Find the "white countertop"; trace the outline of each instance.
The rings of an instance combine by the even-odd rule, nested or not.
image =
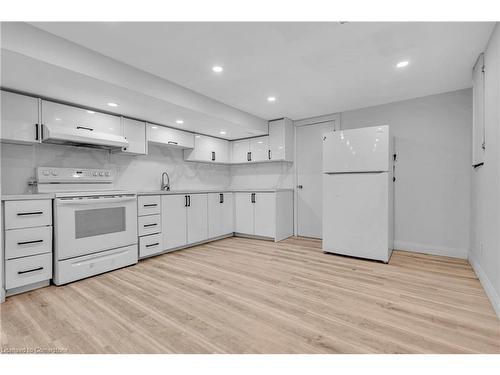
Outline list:
[[[139,191],[135,193],[138,195],[165,195],[188,194],[215,193],[221,193],[242,192],[246,192],[250,193],[255,192],[257,193],[262,192],[269,192],[294,191],[290,188],[274,188],[268,189],[264,188],[258,189],[234,189],[224,188],[226,189],[221,189],[179,190],[164,191],[160,190],[151,190]],[[36,193],[34,194],[23,194],[1,195],[1,201],[29,200],[55,199],[55,193],[46,193],[40,194]]]
[[[224,189],[211,189],[189,190],[178,190],[164,191],[160,190],[150,191],[138,191],[136,195],[167,195],[186,194],[217,193],[221,193],[228,192],[226,193],[237,192],[271,192],[290,191],[294,190],[290,188],[282,188],[278,189],[274,188],[270,189],[240,189],[226,188]]]

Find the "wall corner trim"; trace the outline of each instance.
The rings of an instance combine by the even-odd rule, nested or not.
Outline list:
[[[499,320],[500,320],[500,297],[495,290],[492,284],[473,253],[469,250],[468,256],[468,260],[477,276],[486,293]]]

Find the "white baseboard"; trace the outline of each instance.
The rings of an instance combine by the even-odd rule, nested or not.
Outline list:
[[[469,262],[479,279],[496,313],[498,318],[500,319],[500,298],[486,274],[480,265],[477,259],[473,253],[469,251],[468,258]]]
[[[445,256],[463,259],[468,259],[468,249],[453,248],[416,243],[404,241],[394,240],[394,250],[403,250],[420,253],[442,256]]]

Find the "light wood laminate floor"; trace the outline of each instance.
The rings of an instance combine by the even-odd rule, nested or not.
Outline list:
[[[300,238],[292,238],[278,243],[240,238],[229,238],[142,261],[137,265],[59,287],[52,286],[9,298],[1,307],[1,344],[4,352],[27,348],[44,351],[55,349],[75,353],[483,353],[500,352],[500,324],[479,282],[467,261],[405,252],[395,252],[389,264],[323,254],[320,241]]]

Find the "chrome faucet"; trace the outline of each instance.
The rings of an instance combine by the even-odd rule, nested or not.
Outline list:
[[[161,178],[161,190],[164,191],[170,191],[170,183],[169,176],[167,172],[163,172]],[[165,175],[167,177],[167,181],[165,184]]]

